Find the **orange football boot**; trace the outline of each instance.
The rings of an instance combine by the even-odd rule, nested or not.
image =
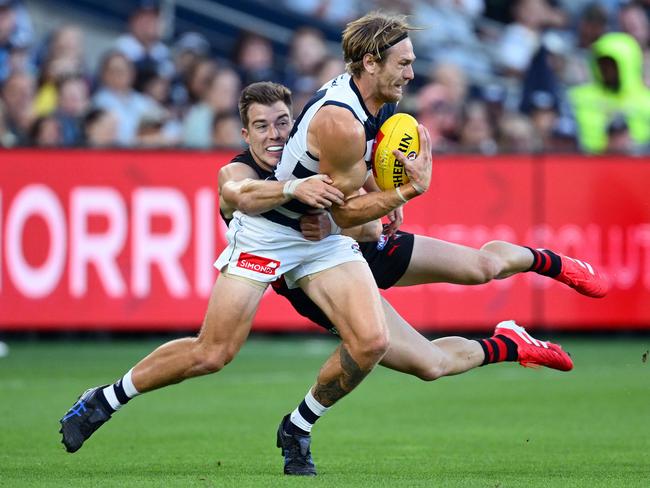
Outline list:
[[[543,341],[534,338],[522,327],[516,324],[513,320],[501,322],[497,325],[494,332],[494,336],[501,335],[510,339],[517,344],[518,362],[525,367],[538,367],[543,366],[562,371],[570,371],[573,367],[573,362],[570,356],[558,345],[551,342]]]
[[[592,266],[589,263],[562,255],[560,255],[562,266],[561,272],[552,278],[574,289],[579,293],[594,298],[601,298],[605,296],[609,290],[610,286],[609,280],[606,275],[599,272]]]

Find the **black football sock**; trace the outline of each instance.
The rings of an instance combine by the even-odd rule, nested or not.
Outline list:
[[[529,270],[545,276],[552,277],[559,275],[562,269],[562,264],[560,256],[550,250],[544,249],[537,250],[526,246],[527,249],[530,250],[533,255],[533,263]]]
[[[516,361],[518,357],[517,344],[509,338],[502,335],[496,335],[486,339],[480,339],[476,341],[481,345],[484,352],[485,357],[481,366],[493,363],[508,361]]]

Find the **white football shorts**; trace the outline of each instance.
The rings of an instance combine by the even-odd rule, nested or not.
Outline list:
[[[306,276],[317,273],[347,262],[366,262],[356,241],[349,237],[341,235],[331,235],[320,241],[308,241],[298,232],[291,228],[270,221],[260,216],[250,216],[237,211],[234,215],[226,235],[228,245],[216,260],[214,266],[221,271],[226,267],[229,275],[239,276],[263,283],[271,283],[283,275],[290,289],[297,287],[297,281]]]

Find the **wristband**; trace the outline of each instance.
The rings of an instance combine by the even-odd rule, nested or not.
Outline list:
[[[395,190],[400,199],[405,203],[409,202],[407,201],[409,200],[405,198],[400,189],[400,187],[395,187]]]
[[[416,184],[414,181],[410,181],[410,182],[414,189],[418,194],[423,194],[425,191],[425,189]]]
[[[287,181],[284,185],[283,190],[283,196],[289,198],[293,198],[296,190],[299,185],[303,182],[310,179],[318,177],[320,175],[313,175],[308,177],[299,179],[295,179]]]
[[[302,180],[298,179],[293,179],[295,180],[290,180],[285,183],[283,189],[283,196],[288,198],[292,198],[298,185],[298,184],[302,182]]]

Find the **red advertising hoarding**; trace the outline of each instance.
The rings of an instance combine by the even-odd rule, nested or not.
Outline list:
[[[224,246],[225,229],[219,217],[216,184],[217,170],[233,156],[232,152],[39,151],[21,150],[0,152],[0,330],[171,330],[199,328],[216,273],[211,263]],[[552,281],[529,273],[475,287],[441,284],[391,289],[385,295],[410,323],[423,330],[484,329],[505,318],[554,329],[603,328],[650,328],[650,307],[645,306],[650,296],[650,200],[646,189],[650,181],[650,165],[639,159],[534,156],[489,158],[456,156],[435,159],[432,191],[406,205],[403,229],[475,247],[498,238],[535,247],[547,246],[603,266],[612,276],[614,288],[606,299],[587,299]],[[280,298],[268,291],[255,321],[256,329],[279,330],[313,329]]]

